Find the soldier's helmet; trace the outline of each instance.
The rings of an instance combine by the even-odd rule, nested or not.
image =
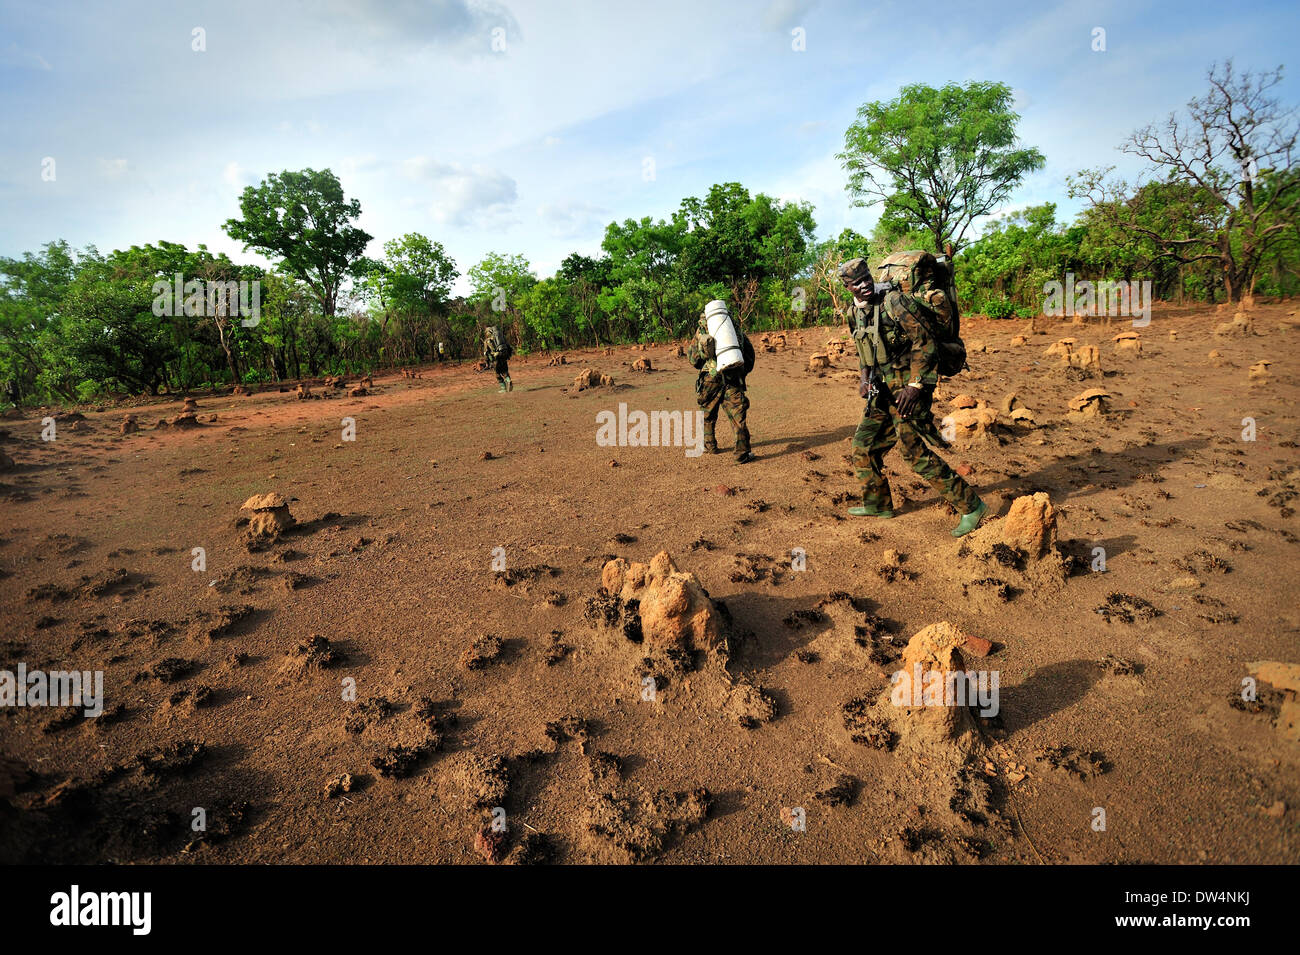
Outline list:
[[[872,276],[866,259],[861,257],[855,257],[843,263],[839,269],[839,277],[843,283],[868,281]]]

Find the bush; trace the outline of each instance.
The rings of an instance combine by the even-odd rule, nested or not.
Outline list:
[[[1007,319],[1015,317],[1021,310],[1016,307],[1013,302],[1005,298],[1000,299],[987,299],[975,312],[983,314],[990,318],[997,319]]]
[[[102,392],[103,388],[100,382],[92,380],[82,380],[76,387],[77,397],[80,402],[89,402]]]

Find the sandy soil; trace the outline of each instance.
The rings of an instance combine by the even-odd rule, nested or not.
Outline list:
[[[846,455],[862,407],[847,357],[819,376],[806,367],[836,329],[810,329],[783,351],[761,352],[750,385],[755,462],[737,467],[729,455],[688,457],[681,448],[600,447],[595,439],[599,411],[693,409],[693,371],[666,346],[513,361],[514,393],[461,365],[378,379],[370,396],[296,400],[293,392],[200,397],[197,428],[155,428],[181,411],[179,400],[93,411],[42,442],[40,412],[0,423],[15,467],[0,474],[0,668],[104,670],[105,716],[52,708],[0,708],[0,857],[5,861],[317,862],[967,862],[1294,863],[1300,860],[1300,748],[1277,727],[1281,694],[1262,682],[1256,703],[1239,698],[1250,661],[1298,661],[1296,331],[1292,305],[1261,305],[1250,337],[1215,338],[1224,311],[1163,308],[1141,333],[1143,356],[1121,358],[1110,338],[1127,328],[1050,322],[1013,348],[1025,322],[967,322],[972,371],[940,386],[940,406],[962,393],[997,406],[1014,390],[1037,423],[1011,426],[944,456],[967,469],[991,507],[989,540],[1017,496],[1046,491],[1058,512],[1059,550],[1074,571],[1054,584],[983,566],[947,534],[955,519],[895,453],[889,460],[899,516],[890,521],[846,517],[856,486]],[[909,636],[940,620],[993,642],[992,653],[966,663],[1000,672],[1000,714],[978,726],[981,754],[964,762],[863,742],[853,718],[885,689]],[[614,555],[645,563],[661,550],[696,577],[729,616],[728,660],[697,654],[669,673],[618,630],[593,621],[603,565]],[[272,491],[286,498],[296,523],[270,544],[248,546],[245,499]],[[1043,352],[1061,337],[1099,345],[1103,375],[1086,380]],[[1111,393],[1109,414],[1071,417],[1068,399],[1094,386]],[[614,387],[570,390],[583,367],[613,375]],[[762,709],[735,705],[735,686],[751,687]],[[124,409],[139,414],[140,433],[118,433]],[[1250,365],[1271,360],[1267,379],[1250,381]],[[1105,548],[1105,573],[1091,569],[1096,547]],[[192,570],[194,547],[205,548],[206,569]],[[1256,421],[1256,441],[1241,439],[1246,417]]]

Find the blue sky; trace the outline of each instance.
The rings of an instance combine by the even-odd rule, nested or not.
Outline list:
[[[997,80],[1016,90],[1022,140],[1046,154],[1047,168],[1024,181],[1008,208],[1055,200],[1066,216],[1079,208],[1065,196],[1065,176],[1085,167],[1114,164],[1131,177],[1142,168],[1115,149],[1127,134],[1203,93],[1207,66],[1231,56],[1239,68],[1268,69],[1283,64],[1300,31],[1300,6],[1286,3],[905,3],[858,4],[816,0],[585,2],[574,0],[287,0],[0,4],[0,255],[18,255],[56,237],[106,250],[163,239],[225,251],[238,260],[256,259],[222,233],[244,186],[282,169],[332,168],[364,209],[360,224],[374,236],[373,255],[387,239],[415,230],[444,243],[463,273],[487,251],[522,253],[546,276],[572,251],[596,253],[607,221],[670,213],[683,198],[730,180],[781,198],[812,201],[823,237],[850,227],[869,232],[878,210],[851,207],[835,155],[860,103],[891,98],[906,83]],[[1298,81],[1289,74],[1280,95],[1295,104]],[[1106,30],[1106,52],[1091,49],[1096,26]],[[55,160],[55,180],[41,178],[45,158]],[[194,29],[202,29],[207,50],[194,51]],[[806,49],[794,50],[794,29],[803,30]]]

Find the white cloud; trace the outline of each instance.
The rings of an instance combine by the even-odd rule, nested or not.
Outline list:
[[[222,179],[224,183],[240,191],[246,186],[255,185],[258,181],[258,177],[253,173],[235,161],[231,161],[223,168]]]
[[[444,47],[480,43],[484,53],[490,50],[491,31],[495,28],[504,28],[508,39],[517,39],[519,32],[514,16],[506,6],[484,0],[326,0],[321,4],[323,15],[334,22],[344,22],[351,36],[379,41],[375,48],[376,52],[386,54],[388,44],[433,45]]]
[[[0,67],[46,71],[52,70],[51,66],[40,54],[20,49],[16,43],[11,43],[8,47],[0,51]]]
[[[800,25],[814,4],[814,0],[771,0],[763,14],[763,24],[766,30],[786,31]]]
[[[784,202],[807,201],[814,204],[819,236],[824,238],[837,236],[846,226],[866,235],[879,215],[879,206],[868,208],[854,207],[845,189],[846,175],[839,161],[832,155],[825,155],[810,160],[788,175],[781,176],[774,181],[756,184],[753,191],[762,191]]]
[[[567,200],[558,202],[543,204],[537,208],[538,217],[549,227],[552,235],[561,238],[590,237],[603,235],[604,228],[612,218],[611,210],[582,200]]]
[[[281,120],[276,127],[278,132],[288,135],[304,135],[319,136],[324,130],[323,125],[317,121],[309,119],[298,121]]]
[[[922,41],[864,62],[863,32],[881,23],[906,22],[915,10],[898,0],[860,6],[789,0],[656,0],[656,4],[599,4],[586,0],[508,1],[521,27],[516,33],[504,9],[466,0],[323,0],[317,15],[303,17],[304,5],[228,0],[205,13],[210,53],[196,56],[172,19],[153,15],[143,0],[122,0],[123,6],[45,4],[39,17],[9,18],[0,47],[0,112],[9,121],[0,148],[0,169],[21,169],[35,157],[59,157],[59,189],[10,192],[0,225],[0,254],[16,255],[54,236],[111,249],[165,236],[217,248],[224,219],[238,214],[238,181],[285,169],[332,168],[363,207],[363,225],[376,242],[415,230],[442,241],[464,269],[490,250],[519,252],[540,263],[557,263],[573,250],[596,254],[605,221],[670,214],[684,195],[702,196],[713,182],[741,181],[750,191],[815,202],[819,237],[849,226],[868,233],[880,209],[852,207],[835,154],[859,104],[894,97],[902,84],[1000,80],[1014,87],[1023,143],[1043,150],[1048,164],[1009,196],[1008,203],[1058,202],[1058,216],[1068,218],[1080,205],[1064,196],[1064,177],[1082,167],[1114,163],[1131,179],[1136,169],[1114,149],[1128,132],[1203,91],[1205,65],[1228,54],[1257,66],[1283,61],[1298,17],[1294,10],[1240,11],[1209,24],[1111,0],[1083,15],[1062,4],[966,16],[954,5],[938,4]],[[139,143],[156,141],[159,117],[192,115],[194,89],[207,90],[202,122],[168,124],[166,149],[139,153]],[[787,25],[807,27],[810,53],[791,54]],[[1091,53],[1089,29],[1107,23],[1111,52]],[[490,54],[491,25],[506,24],[509,47],[503,55]],[[657,180],[642,179],[642,156],[656,158]],[[57,52],[57,70],[27,51]],[[98,163],[98,156],[137,156],[128,163]]]
[[[381,164],[377,156],[373,154],[365,154],[357,156],[346,156],[337,162],[337,170],[340,175],[347,177],[372,172],[381,168]]]
[[[119,178],[128,172],[128,161],[124,158],[115,158],[113,159],[101,158],[98,161],[98,166],[102,176],[109,178]]]
[[[505,224],[513,221],[510,214],[518,199],[517,181],[501,171],[478,164],[467,166],[452,162],[441,162],[425,155],[404,160],[401,167],[408,178],[428,187],[432,195],[429,211],[436,222],[460,227],[492,223]]]

